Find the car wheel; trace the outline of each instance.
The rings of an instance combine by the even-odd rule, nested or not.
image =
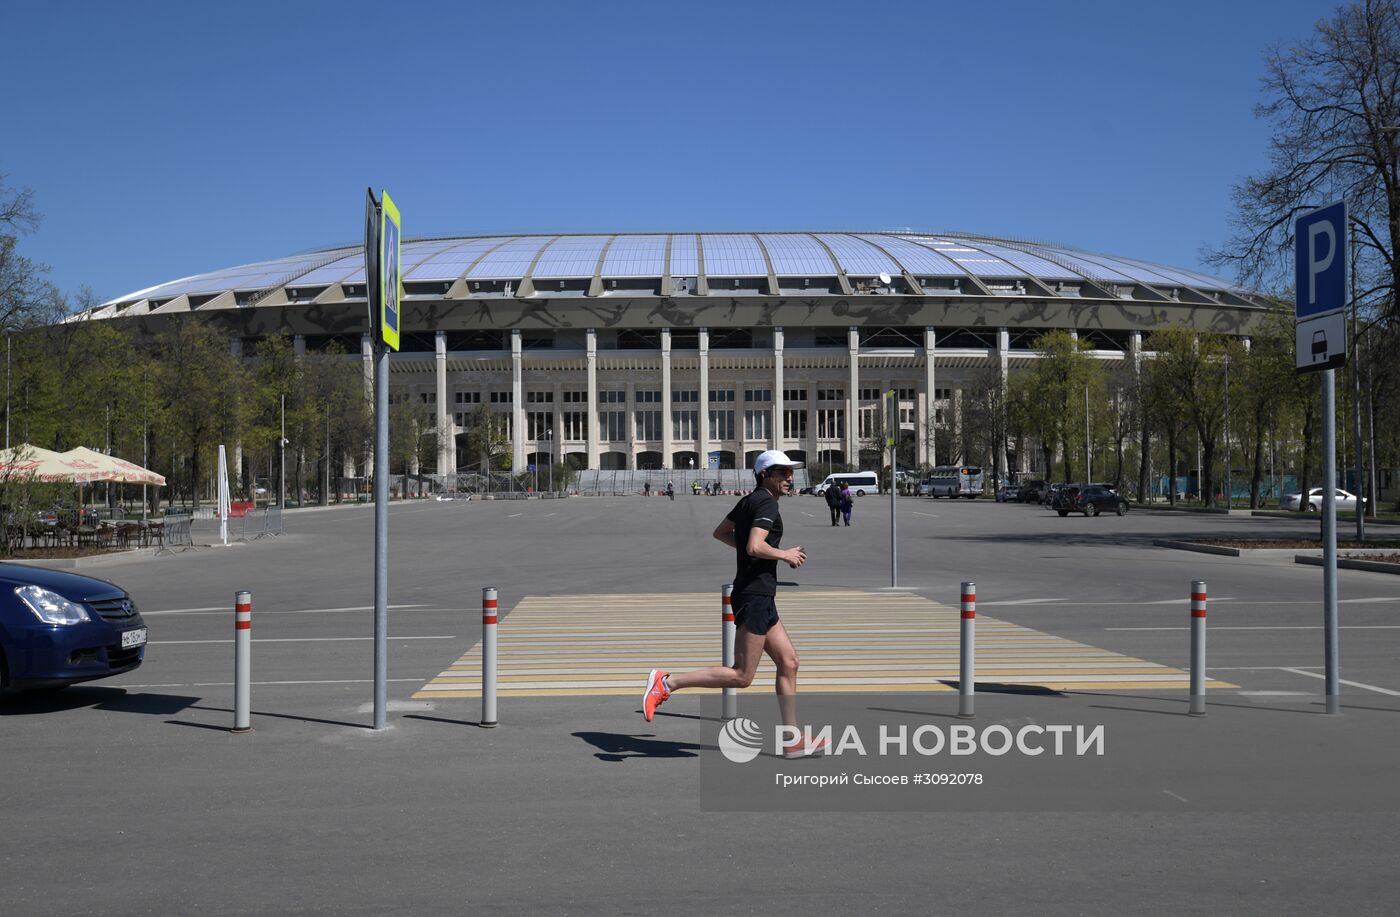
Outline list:
[[[1099,516],[1099,510],[1093,502],[1090,502],[1085,504],[1084,511],[1086,517],[1091,516]]]
[[[1116,508],[1116,514],[1119,516],[1124,516],[1128,511],[1128,507],[1126,503],[1119,503]]]
[[[1066,517],[1068,514],[1068,510],[1062,510],[1057,510],[1059,517]]]

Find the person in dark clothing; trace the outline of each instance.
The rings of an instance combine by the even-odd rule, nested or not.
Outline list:
[[[712,535],[735,551],[737,567],[731,596],[736,625],[734,667],[715,666],[674,675],[655,668],[650,672],[643,698],[643,714],[649,723],[656,709],[675,691],[686,687],[743,688],[751,684],[762,654],[767,653],[777,665],[776,687],[783,724],[796,729],[797,654],[778,615],[775,603],[777,562],[782,561],[794,569],[803,566],[807,556],[801,547],[779,548],[784,528],[778,508],[778,498],[792,493],[793,469],[803,466],[776,449],[759,454],[754,470],[758,486],[736,504]],[[805,736],[784,747],[786,758],[825,753],[825,743]]]
[[[831,526],[836,526],[840,525],[842,512],[841,503],[841,495],[840,488],[834,483],[827,486],[823,496],[830,511]]]

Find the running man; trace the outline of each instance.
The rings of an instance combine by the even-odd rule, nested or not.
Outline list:
[[[756,489],[741,499],[713,532],[713,537],[736,551],[737,568],[733,583],[732,602],[736,625],[734,667],[715,666],[675,675],[655,669],[650,672],[643,700],[644,719],[650,722],[657,707],[682,688],[745,688],[751,684],[762,654],[767,653],[777,667],[776,686],[781,716],[786,725],[796,727],[796,701],[798,656],[778,616],[775,603],[777,561],[783,561],[794,569],[804,565],[807,556],[801,547],[780,549],[783,527],[777,500],[792,493],[793,470],[803,466],[778,449],[761,452],[754,465]],[[784,748],[785,757],[824,753],[825,741],[807,745],[804,738]]]

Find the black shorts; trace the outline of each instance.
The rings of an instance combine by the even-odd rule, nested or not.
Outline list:
[[[737,594],[732,596],[732,606],[734,610],[736,627],[743,627],[753,634],[765,635],[773,625],[779,621],[774,595]]]

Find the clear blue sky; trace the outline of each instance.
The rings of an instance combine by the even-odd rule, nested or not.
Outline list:
[[[1335,4],[1297,0],[1181,0],[1177,2],[834,3],[397,2],[77,3],[6,3],[0,85],[6,86],[0,168],[12,186],[32,188],[45,222],[22,246],[66,292],[87,284],[104,300],[173,278],[360,239],[365,187],[388,188],[403,212],[406,235],[519,231],[793,229],[959,229],[1047,240],[1200,269],[1200,249],[1227,237],[1231,185],[1264,165],[1268,129],[1253,117],[1265,48],[1304,39]]]

